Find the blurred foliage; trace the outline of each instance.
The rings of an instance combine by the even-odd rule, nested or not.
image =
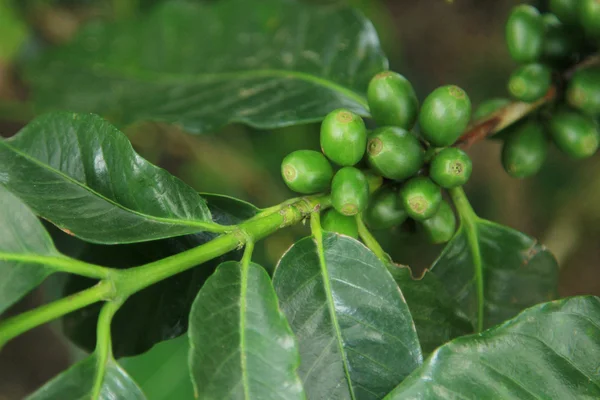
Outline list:
[[[540,174],[527,180],[514,180],[503,171],[500,161],[501,142],[487,141],[469,149],[474,165],[473,177],[466,188],[475,209],[481,217],[507,225],[538,238],[555,253],[562,267],[561,295],[600,294],[600,229],[600,182],[596,177],[600,168],[599,156],[580,162],[571,161],[554,149]],[[510,8],[519,2],[515,0],[482,1],[472,0],[347,0],[373,20],[393,70],[400,72],[412,81],[421,100],[431,90],[442,84],[457,84],[466,89],[475,105],[490,97],[506,96],[506,81],[513,66],[504,44],[504,22]],[[281,159],[290,151],[301,148],[318,150],[318,125],[306,125],[268,131],[258,131],[239,125],[229,126],[213,135],[191,136],[173,127],[159,124],[139,124],[128,128],[127,133],[138,152],[149,160],[169,170],[199,191],[221,193],[245,199],[261,207],[269,206],[293,196],[280,179],[279,171]],[[25,114],[27,91],[19,78],[19,59],[69,40],[82,24],[94,19],[130,18],[151,8],[160,0],[0,0],[0,133],[5,136],[13,134],[24,124],[13,122]],[[22,374],[6,373],[17,365],[14,360],[29,352],[27,341],[19,341],[0,356],[0,400],[16,399],[62,368],[33,356],[30,363],[19,363]],[[429,246],[410,223],[393,230],[392,234],[375,232],[398,263],[409,264],[417,271],[427,267],[439,254],[442,246]],[[298,238],[308,233],[307,229],[302,226],[280,232],[257,246],[256,261],[272,271],[280,255]],[[160,387],[159,372],[143,366],[151,361],[143,359],[125,365],[136,365],[130,371],[145,389]],[[163,343],[158,351],[173,352],[173,360],[179,356],[178,341]],[[14,103],[18,104],[11,109],[2,105]],[[304,0],[323,4],[326,0]],[[540,7],[546,1],[535,1]],[[28,379],[33,374],[37,379]]]

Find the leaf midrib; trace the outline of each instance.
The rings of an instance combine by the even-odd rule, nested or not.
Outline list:
[[[105,64],[97,65],[93,65],[81,61],[69,64],[72,66],[76,65],[83,69],[92,70],[96,76],[98,72],[119,78],[126,78],[145,82],[166,84],[177,83],[201,83],[221,81],[229,79],[264,78],[274,78],[276,77],[300,80],[314,84],[337,92],[355,101],[369,111],[369,107],[365,96],[336,82],[309,73],[292,70],[278,69],[260,69],[230,72],[210,73],[199,73],[195,75],[155,72],[147,70],[135,69],[119,69]]]
[[[122,210],[140,217],[158,222],[167,223],[175,225],[195,227],[212,230],[218,227],[219,225],[212,223],[195,220],[180,220],[162,217],[153,216],[136,211],[126,207],[112,200],[97,192],[93,189],[58,170],[47,165],[12,146],[5,141],[0,141],[0,143],[8,148],[15,153],[41,168],[48,170],[65,180],[72,183],[111,205]]]
[[[314,239],[316,243],[320,267],[323,277],[323,283],[325,291],[328,308],[334,329],[342,361],[347,384],[348,386],[351,399],[356,399],[348,366],[348,362],[343,344],[341,340],[342,336],[340,327],[337,319],[333,297],[331,293],[332,290],[325,258],[323,242],[323,232],[319,223],[312,224],[312,226],[316,228],[313,231]]]

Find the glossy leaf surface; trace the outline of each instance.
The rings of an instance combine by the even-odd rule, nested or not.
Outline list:
[[[323,237],[311,237],[299,240],[280,260],[274,275],[274,283],[281,305],[299,342],[301,361],[299,373],[309,398],[362,399],[378,399],[384,396],[423,361],[415,329],[409,310],[394,280],[382,262],[360,242],[345,236],[324,232]]]
[[[448,296],[458,304],[460,312],[468,317],[475,328],[479,322],[478,314],[481,306],[483,313],[483,327],[490,327],[510,319],[524,309],[539,303],[557,298],[558,266],[554,256],[534,239],[513,229],[485,220],[475,218],[471,224],[462,223],[454,238],[448,244],[441,255],[431,267],[431,271],[444,286]]]
[[[389,265],[388,269],[398,284],[406,301],[415,324],[420,343],[424,353],[430,353],[441,345],[457,337],[472,333],[473,328],[469,320],[459,310],[458,305],[447,294],[442,283],[431,272],[426,272],[422,278],[413,280],[409,268]]]
[[[166,171],[151,164],[134,152],[127,137],[99,116],[58,112],[44,115],[35,119],[15,136],[7,140],[0,141],[0,182],[24,201],[34,212],[65,230],[87,241],[110,244],[144,241],[203,231],[210,220],[210,213],[204,200],[190,187]]]
[[[311,5],[303,2],[272,0],[251,1],[243,0],[225,0],[206,5],[189,2],[168,2],[140,20],[116,24],[95,24],[87,27],[73,43],[50,53],[30,67],[28,75],[39,108],[95,112],[120,125],[142,120],[163,121],[177,124],[192,132],[210,132],[230,122],[239,122],[262,128],[267,128],[319,121],[334,108],[345,107],[363,115],[367,114],[365,94],[369,78],[387,68],[387,62],[379,46],[378,37],[371,23],[355,11],[338,5]]]
[[[189,347],[187,335],[178,338],[160,343],[147,352],[138,356],[120,359],[119,362],[131,377],[139,386],[149,400],[189,400],[194,399],[194,395],[188,363],[188,355]]]
[[[190,366],[197,399],[243,399],[247,400],[304,399],[304,392],[296,371],[299,363],[298,351],[294,337],[284,315],[279,308],[276,295],[269,276],[261,266],[251,263],[245,266],[237,262],[228,262],[220,265],[198,294],[190,314],[190,327],[188,334],[190,341]]]
[[[55,248],[51,238],[35,215],[14,195],[7,190],[4,186],[0,185],[0,314],[17,301],[24,295],[41,283],[53,271],[40,263],[31,263],[31,258],[42,259],[46,257],[57,257],[61,256]]]
[[[47,383],[28,398],[28,400],[55,400],[59,399],[80,400],[90,400],[96,372],[96,357],[92,355],[76,364]],[[139,388],[136,384],[115,361],[109,360],[106,366],[105,376],[100,395],[98,400],[145,400],[145,397]]]
[[[193,302],[198,291],[220,263],[229,260],[239,259],[240,252],[231,252],[151,286],[130,297],[115,316],[112,324],[113,340],[113,347],[116,357],[131,356],[145,352],[158,342],[174,338],[186,332],[188,325],[188,316]],[[140,243],[108,246],[104,245],[86,244],[79,258],[90,262],[122,269],[137,266],[164,258],[198,246],[214,238],[214,234],[204,232],[172,238]],[[71,340],[88,351],[92,351],[95,345],[96,323],[101,305],[96,304],[67,315],[63,320],[63,328]],[[215,221],[224,224],[239,222],[254,215],[258,210],[248,203],[228,197],[206,194],[206,198],[212,215]],[[72,277],[67,284],[66,291],[72,293],[90,286],[94,282],[78,277]]]
[[[387,396],[385,400],[438,399],[451,400],[458,399],[501,399],[505,400],[544,399],[594,399],[600,397],[600,373],[598,369],[600,354],[600,298],[590,296],[572,298],[543,304],[530,308],[508,322],[479,334],[458,338],[435,351],[424,364]]]

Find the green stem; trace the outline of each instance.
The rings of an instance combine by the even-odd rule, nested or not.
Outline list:
[[[51,303],[8,319],[0,323],[0,348],[11,339],[31,329],[65,315],[71,312],[102,300],[106,300],[112,297],[115,293],[113,284],[109,281],[102,281],[90,288],[61,299]]]
[[[131,269],[120,271],[115,281],[119,295],[128,296],[153,284],[243,246],[250,241],[256,242],[282,228],[296,224],[318,209],[329,206],[330,202],[329,196],[313,196],[299,199],[294,203],[290,204],[279,211],[270,213],[259,218],[253,218],[235,227],[233,231],[222,235],[205,244],[192,249],[155,262]]]
[[[108,278],[116,272],[113,269],[95,265],[63,256],[53,256],[53,257],[28,254],[13,254],[0,252],[0,261],[12,261],[37,264],[55,269],[56,271],[74,274],[94,279],[104,279]]]
[[[365,225],[361,214],[356,215],[356,220],[358,228],[358,232],[359,236],[365,244],[380,260],[386,264],[390,262],[390,256],[386,253],[378,242]]]
[[[477,322],[476,333],[483,332],[485,303],[484,286],[483,265],[480,247],[478,239],[477,226],[478,217],[475,213],[463,189],[460,187],[448,190],[451,196],[454,204],[459,214],[462,228],[465,229],[469,246],[471,248],[474,267],[475,281],[478,306],[477,309]]]
[[[252,397],[249,391],[250,385],[248,373],[246,350],[246,339],[247,307],[248,285],[249,266],[252,257],[254,246],[254,242],[250,240],[246,242],[246,246],[242,260],[241,271],[240,300],[240,313],[239,317],[240,331],[240,356],[243,385],[245,398],[248,399]]]
[[[91,399],[95,400],[100,398],[102,388],[106,371],[107,364],[113,360],[111,332],[111,323],[114,316],[125,300],[125,298],[121,298],[107,303],[103,306],[98,318],[97,329],[97,335],[96,348],[94,353],[96,358],[96,369]]]

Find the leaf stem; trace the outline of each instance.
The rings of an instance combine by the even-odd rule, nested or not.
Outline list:
[[[59,272],[69,273],[95,279],[105,279],[110,277],[116,270],[109,268],[95,265],[64,256],[44,256],[29,254],[15,254],[0,252],[0,261],[14,261],[18,262],[38,264],[49,267]]]
[[[115,292],[115,288],[111,281],[101,281],[97,285],[69,296],[8,319],[0,323],[0,348],[10,340],[19,335],[29,330],[79,309],[102,300],[106,300],[114,296]]]
[[[107,303],[103,306],[100,312],[97,325],[97,338],[95,351],[96,361],[96,370],[94,378],[94,382],[91,394],[91,400],[100,399],[101,392],[106,372],[107,363],[113,360],[111,332],[111,323],[114,316],[126,299],[121,297],[118,300],[114,300]]]
[[[477,302],[477,321],[476,332],[479,333],[483,331],[484,323],[485,299],[483,265],[481,251],[478,239],[477,222],[479,218],[475,213],[462,187],[449,190],[450,195],[457,210],[461,221],[461,228],[465,229],[469,246],[471,249],[474,267]]]
[[[383,262],[387,265],[390,261],[389,255],[385,252],[381,246],[365,225],[361,214],[356,215],[356,220],[358,228],[358,232],[359,236],[370,250]]]
[[[239,317],[240,331],[240,359],[243,385],[245,398],[248,399],[252,397],[250,394],[250,385],[248,373],[248,369],[246,351],[246,334],[247,312],[248,281],[249,269],[254,247],[254,242],[248,239],[242,260],[241,265],[240,302],[240,313]]]
[[[209,242],[195,248],[140,267],[119,271],[115,279],[118,295],[128,296],[153,284],[224,254],[251,242],[256,242],[282,228],[296,224],[315,211],[329,206],[330,202],[329,196],[320,195],[301,198],[283,208],[278,212],[269,213],[258,218],[253,218],[235,227],[228,233],[219,236]]]

